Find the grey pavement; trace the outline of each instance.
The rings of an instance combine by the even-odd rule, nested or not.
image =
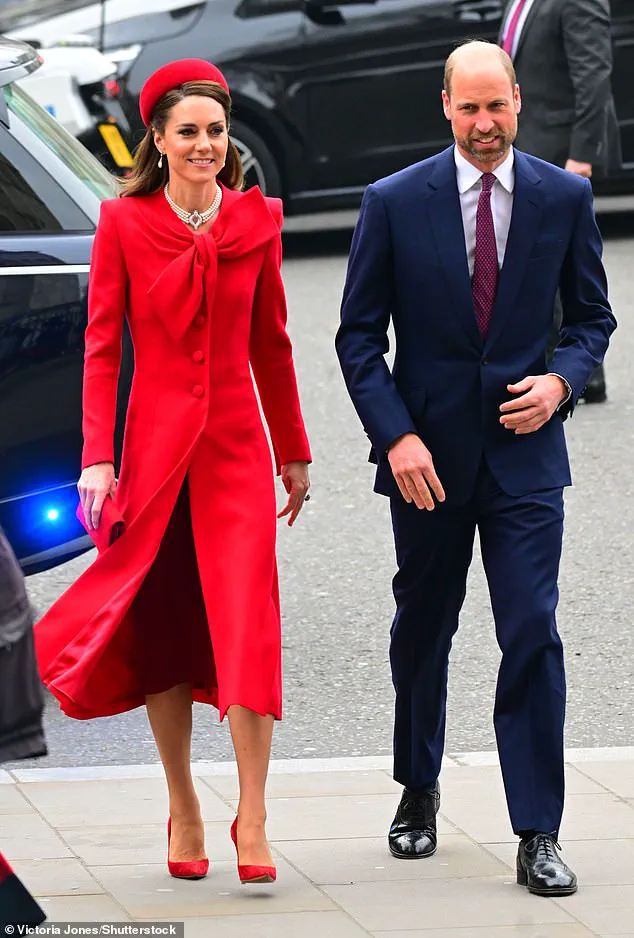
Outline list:
[[[273,761],[268,786],[268,830],[279,879],[272,886],[239,886],[229,829],[238,797],[235,765],[228,763],[198,763],[193,767],[206,825],[206,845],[211,864],[209,877],[194,883],[171,878],[166,868],[166,790],[157,765],[0,771],[0,846],[18,874],[39,899],[51,922],[183,922],[185,938],[370,938],[617,938],[634,938],[634,749],[596,749],[567,751],[567,802],[562,833],[564,856],[579,876],[580,890],[575,896],[558,899],[535,897],[516,884],[514,870],[516,843],[507,819],[499,768],[490,753],[470,753],[446,761],[441,775],[442,796],[438,852],[431,859],[396,861],[387,850],[386,833],[399,797],[386,757]]]
[[[388,665],[388,631],[393,612],[391,585],[394,563],[387,500],[372,493],[372,469],[367,462],[367,442],[345,391],[333,348],[350,231],[287,235],[284,271],[301,393],[314,455],[312,499],[293,531],[279,527],[279,553],[283,611],[285,686],[285,719],[275,728],[275,758],[345,756],[390,753],[393,698]],[[634,359],[634,215],[603,219],[613,307],[621,323],[607,361],[609,400],[605,405],[580,406],[566,427],[575,484],[566,494],[567,529],[561,576],[560,626],[567,653],[569,695],[567,745],[577,747],[631,745],[634,704],[634,568],[632,563],[634,422],[631,364]],[[467,600],[452,656],[448,710],[447,753],[494,749],[491,715],[498,658],[486,587],[476,552]],[[156,755],[144,711],[82,724],[64,718],[51,698],[47,705],[46,721],[51,755],[39,765],[87,765],[154,762]],[[193,758],[216,761],[233,758],[228,731],[208,708],[197,707]],[[33,601],[42,612],[93,558],[92,554],[28,580]]]

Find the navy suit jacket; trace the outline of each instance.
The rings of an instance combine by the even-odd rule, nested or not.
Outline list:
[[[404,433],[416,432],[429,449],[449,503],[462,504],[471,496],[483,454],[501,489],[513,497],[571,483],[563,426],[592,370],[601,363],[616,323],[608,302],[601,241],[594,215],[590,182],[516,150],[513,209],[507,245],[488,334],[483,341],[475,318],[452,146],[441,153],[370,185],[365,193],[351,249],[336,347],[349,393],[372,444],[370,460],[378,463],[374,490],[386,495],[399,494],[387,457],[388,446]],[[499,406],[512,397],[506,385],[549,371],[562,375],[572,387],[572,399],[534,434],[516,435],[501,426]],[[546,350],[557,289],[561,291],[563,318],[560,342],[547,369]],[[396,339],[393,372],[386,365],[390,319]]]

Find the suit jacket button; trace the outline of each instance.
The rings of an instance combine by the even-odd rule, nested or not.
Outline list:
[[[197,350],[192,353],[191,358],[194,363],[200,363],[204,362],[205,358],[205,353],[201,350]]]
[[[191,388],[191,392],[194,397],[199,398],[203,398],[205,391],[203,386],[196,384]]]
[[[193,320],[193,325],[197,328],[202,328],[205,324],[206,320],[206,316],[202,313],[197,313]]]
[[[489,364],[489,359],[487,358],[483,358],[482,361],[482,365],[486,366],[487,365]]]

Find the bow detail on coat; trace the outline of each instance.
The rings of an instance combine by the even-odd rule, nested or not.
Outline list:
[[[219,260],[235,258],[252,251],[274,238],[279,232],[281,209],[277,204],[279,200],[266,200],[258,188],[253,188],[242,194],[223,189],[224,209],[208,233],[196,235],[174,217],[175,224],[161,233],[159,245],[156,231],[157,249],[167,256],[167,264],[147,292],[154,309],[174,342],[180,343],[204,302],[211,313],[215,293]],[[274,216],[279,212],[279,219]]]

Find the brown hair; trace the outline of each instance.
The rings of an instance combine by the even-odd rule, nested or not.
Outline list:
[[[167,161],[164,157],[162,169],[158,167],[158,153],[154,140],[154,131],[163,134],[172,108],[180,101],[189,96],[195,95],[212,98],[222,105],[229,129],[231,106],[231,97],[220,84],[205,80],[187,82],[178,87],[167,92],[157,103],[152,114],[151,121],[144,136],[135,151],[133,169],[129,177],[123,181],[122,197],[154,193],[164,187],[169,177]],[[218,180],[228,188],[238,190],[242,189],[244,182],[243,170],[239,154],[233,142],[229,140],[226,163],[217,176]]]
[[[444,89],[448,97],[451,97],[451,83],[454,69],[457,61],[461,56],[461,50],[468,48],[484,50],[485,48],[491,50],[499,59],[510,80],[512,88],[514,89],[517,81],[516,74],[511,58],[502,48],[495,43],[482,40],[467,40],[456,47],[446,60],[444,72]]]

